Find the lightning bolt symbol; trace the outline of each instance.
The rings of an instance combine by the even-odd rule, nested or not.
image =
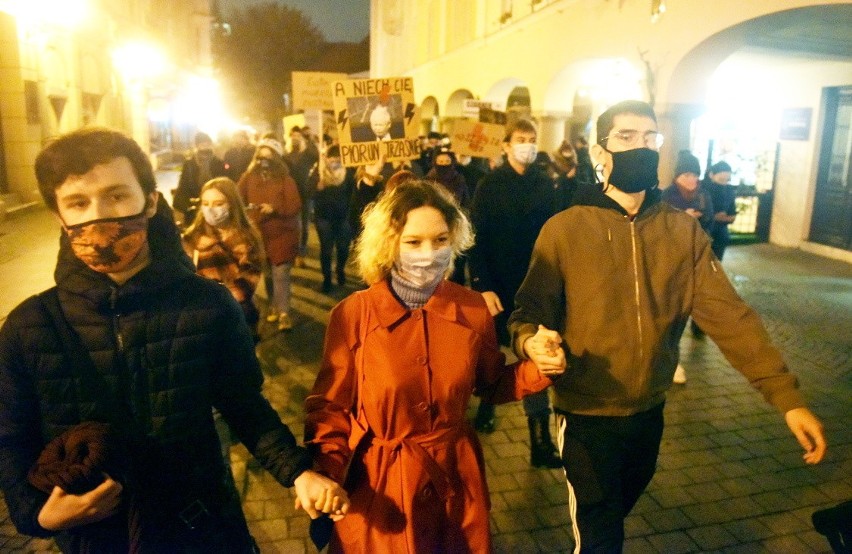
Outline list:
[[[346,115],[347,110],[343,109],[338,115],[337,122],[339,128],[342,129],[344,128],[347,122],[348,118],[347,113]]]
[[[415,114],[414,109],[414,104],[410,103],[406,105],[405,115],[406,120],[407,118],[407,125],[410,124],[411,120]]]

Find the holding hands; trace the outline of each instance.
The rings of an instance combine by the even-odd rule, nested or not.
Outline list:
[[[539,324],[537,333],[525,341],[523,345],[523,349],[528,358],[534,362],[542,374],[549,377],[556,377],[560,375],[565,371],[567,364],[565,353],[561,346],[562,338],[558,332],[549,329]]]
[[[309,469],[300,474],[294,481],[296,495],[295,506],[296,510],[303,508],[313,520],[318,518],[321,513],[329,514],[331,520],[338,521],[344,517],[349,508],[349,500],[346,491],[333,480]]]

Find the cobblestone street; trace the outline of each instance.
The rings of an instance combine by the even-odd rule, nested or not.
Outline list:
[[[689,382],[672,387],[665,410],[666,427],[656,476],[627,521],[627,553],[729,552],[770,553],[831,552],[827,541],[811,527],[811,513],[852,498],[852,266],[799,251],[767,245],[732,246],[723,265],[743,297],[756,308],[798,379],[811,408],[824,420],[829,444],[827,459],[814,468],[803,463],[800,448],[779,415],[729,365],[710,339],[697,340],[687,330],[680,344]],[[497,430],[482,438],[492,498],[492,526],[496,552],[565,552],[568,539],[567,495],[561,471],[532,469],[529,465],[529,434],[520,402],[498,407]],[[330,308],[355,288],[336,289],[329,295],[319,293],[320,277],[315,234],[306,267],[294,269],[294,329],[282,334],[262,323],[258,353],[266,373],[265,394],[297,435],[302,433],[302,402],[313,383],[321,354],[324,330]],[[252,531],[264,554],[316,552],[308,537],[308,516],[294,512],[293,497],[256,464],[241,445],[232,449],[232,463]],[[23,298],[52,284],[58,227],[44,209],[38,209],[0,223],[0,284],[3,288],[0,321]],[[53,551],[52,542],[17,536],[3,504],[0,514],[0,553]]]

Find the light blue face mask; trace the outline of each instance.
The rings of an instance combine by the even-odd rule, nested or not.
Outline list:
[[[216,227],[220,226],[228,221],[230,214],[228,206],[225,205],[221,206],[202,206],[201,210],[205,221],[210,225]]]
[[[403,279],[420,288],[427,288],[443,279],[452,258],[452,249],[447,246],[427,253],[415,252],[400,252],[396,263],[397,271]]]
[[[537,148],[535,144],[531,143],[512,144],[512,155],[515,160],[522,165],[527,166],[531,164],[535,161],[537,154]]]

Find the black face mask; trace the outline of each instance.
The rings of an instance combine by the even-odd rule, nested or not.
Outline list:
[[[619,152],[610,152],[613,160],[613,167],[608,179],[609,183],[624,192],[629,193],[635,193],[654,189],[659,183],[658,176],[659,152],[647,148],[640,148]]]
[[[454,169],[452,165],[436,165],[435,168],[437,175],[443,177],[449,177],[454,173]]]

